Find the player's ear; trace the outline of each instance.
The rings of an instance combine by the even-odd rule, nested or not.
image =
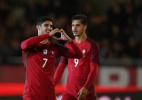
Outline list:
[[[36,28],[39,30],[40,29],[40,25],[36,25]]]

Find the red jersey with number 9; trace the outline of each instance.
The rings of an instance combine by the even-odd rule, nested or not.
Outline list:
[[[81,87],[82,88],[84,86],[88,78],[92,78],[91,80],[95,79],[93,78],[95,77],[89,77],[89,73],[91,72],[90,66],[93,67],[95,66],[91,66],[91,63],[95,63],[99,65],[100,63],[100,56],[99,47],[97,43],[90,38],[87,38],[86,40],[80,43],[77,43],[74,39],[74,43],[79,47],[82,52],[83,56],[84,57],[79,59],[75,58],[68,58],[68,59],[64,57],[61,58],[61,62],[65,64],[69,63],[68,64],[68,74],[67,83],[66,87],[65,92],[66,93],[73,95],[77,98],[77,95]],[[94,86],[93,82],[91,83],[89,83],[86,85],[90,84],[89,91],[89,92],[94,91]],[[97,74],[97,72],[98,71],[95,71],[96,73],[93,74]],[[70,47],[68,44],[67,47]],[[93,93],[92,95],[94,95]]]

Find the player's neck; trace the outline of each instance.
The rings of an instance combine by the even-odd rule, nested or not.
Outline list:
[[[83,35],[77,36],[75,37],[75,41],[78,43],[80,43],[86,40],[87,39],[87,35],[85,34],[81,34]]]

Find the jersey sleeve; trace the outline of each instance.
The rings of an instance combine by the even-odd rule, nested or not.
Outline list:
[[[65,47],[60,48],[60,54],[65,57],[70,58],[82,58],[83,56],[82,52],[81,51],[77,45],[72,41],[73,42],[67,42],[65,45]]]
[[[94,81],[98,72],[98,67],[100,66],[96,63],[90,63],[90,72],[87,78],[87,82],[86,80],[84,87],[87,89],[89,89],[89,88]]]
[[[33,47],[38,43],[47,38],[49,38],[49,34],[42,34],[44,35],[36,36],[32,37],[22,42],[21,45],[22,50],[27,50]]]
[[[100,52],[98,44],[95,42],[96,43],[92,43],[90,54],[91,56],[90,61],[94,63],[100,64]]]
[[[94,81],[98,72],[98,68],[100,63],[100,53],[98,44],[95,42],[93,42],[91,47],[90,54],[91,55],[90,62],[90,72],[87,78],[87,80],[84,86],[85,88],[89,89],[89,88]]]

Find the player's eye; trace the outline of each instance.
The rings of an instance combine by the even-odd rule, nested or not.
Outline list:
[[[50,25],[51,28],[53,28],[53,25]]]
[[[44,26],[48,27],[49,25],[48,24],[44,24]]]

